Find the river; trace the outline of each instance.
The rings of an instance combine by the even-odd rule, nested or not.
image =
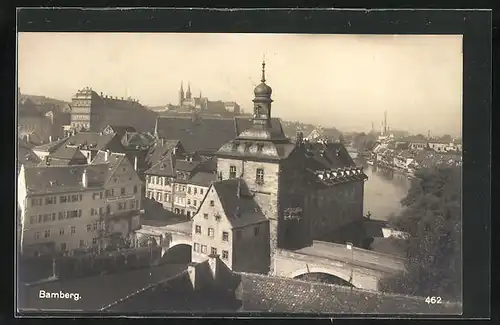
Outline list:
[[[364,192],[364,214],[371,213],[372,219],[387,220],[391,214],[397,215],[403,208],[400,202],[406,195],[411,185],[411,180],[405,175],[399,172],[369,165],[362,159],[356,159],[356,164],[363,167],[368,179],[365,183]]]

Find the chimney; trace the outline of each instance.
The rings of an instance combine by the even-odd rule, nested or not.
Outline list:
[[[177,147],[174,147],[173,150],[173,155],[176,155],[177,151]]]
[[[49,136],[49,142],[52,142],[52,136]]]
[[[240,178],[236,181],[238,182],[237,185],[237,194],[236,192],[238,200],[240,199],[241,195],[241,178]]]
[[[164,146],[164,138],[161,138],[161,146]]]
[[[108,161],[109,160],[109,156],[110,152],[109,149],[105,151],[105,161]]]
[[[91,164],[91,154],[89,151],[87,154],[87,163],[90,164]]]
[[[82,184],[84,188],[87,188],[88,186],[88,180],[87,169],[84,169],[83,173],[82,174]]]
[[[138,159],[136,155],[134,158],[134,170],[137,171],[138,169]]]
[[[196,265],[197,267],[197,263],[193,262],[192,262],[188,264],[187,270],[191,284],[192,284],[193,290],[199,290],[200,286],[200,278],[197,272]]]
[[[26,142],[29,143],[30,143],[30,136],[28,133],[26,136]]]

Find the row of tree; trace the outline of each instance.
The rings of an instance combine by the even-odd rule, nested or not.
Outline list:
[[[431,169],[424,169],[417,172],[416,176],[418,180],[413,183],[407,195],[401,202],[406,207],[400,215],[389,220],[393,227],[409,233],[410,237],[406,240],[398,241],[397,245],[403,245],[405,250],[407,259],[405,272],[393,277],[384,279],[380,282],[381,290],[421,296],[439,296],[444,299],[460,300],[462,289],[461,235],[462,231],[461,212],[462,175],[460,167],[436,167]]]

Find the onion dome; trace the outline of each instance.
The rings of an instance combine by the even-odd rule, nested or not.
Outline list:
[[[255,96],[258,97],[266,97],[270,98],[272,93],[272,88],[265,83],[265,62],[263,62],[262,65],[262,76],[261,83],[257,86],[255,87],[254,92]]]

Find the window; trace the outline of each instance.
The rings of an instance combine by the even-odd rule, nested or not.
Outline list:
[[[92,245],[97,245],[97,238],[93,238],[92,241]]]
[[[42,199],[40,198],[36,198],[38,199],[32,199],[32,206],[41,206],[42,204]]]
[[[203,215],[204,219],[208,219],[208,213],[204,213]]]
[[[58,215],[58,220],[63,220],[64,218],[64,212],[59,212]]]
[[[64,242],[60,244],[60,250],[62,251],[66,251],[66,242],[65,244]]]
[[[161,194],[161,192],[157,192],[156,195],[156,199],[157,201],[161,201],[162,192]]]
[[[81,217],[82,215],[82,210],[80,210],[82,209],[78,210],[78,217]]]
[[[242,235],[242,234],[241,230],[237,230],[236,233],[236,239],[241,239]]]
[[[50,237],[50,230],[45,230],[44,233],[44,237],[46,238]]]
[[[40,233],[39,232],[35,232],[35,239],[39,239],[40,235]]]
[[[213,237],[214,237],[214,229],[212,228],[208,228],[208,236]]]
[[[45,205],[54,204],[56,204],[56,197],[54,196],[50,197],[46,197],[45,200]]]
[[[197,225],[195,227],[195,233],[197,234],[201,234],[201,226]]]
[[[193,204],[196,208],[197,204],[197,200],[194,200],[193,203]]]
[[[187,189],[187,193],[190,194],[191,194],[191,187],[188,187]]]
[[[60,232],[59,233],[61,236],[64,235],[64,231],[65,233],[64,228],[60,228]]]
[[[76,226],[71,226],[70,231],[72,235],[76,233]]]
[[[196,196],[197,193],[197,189],[198,188],[194,187],[193,191]]]
[[[133,192],[135,195],[138,191],[138,187],[136,184],[133,188]]]
[[[135,209],[135,201],[133,200],[130,201],[131,207],[129,208],[134,209]]]
[[[109,215],[111,211],[111,207],[112,206],[108,205],[106,207],[106,214],[108,214]]]
[[[39,215],[38,217],[38,221],[39,223],[43,222],[43,215]]]
[[[85,241],[84,240],[80,240],[79,245],[79,247],[85,247]]]
[[[204,191],[202,187],[200,190],[200,194],[203,195]]]
[[[147,191],[146,197],[151,198],[152,198],[152,192],[151,191]]]
[[[191,215],[191,211],[187,211],[187,217],[189,217],[190,219]]]
[[[90,232],[91,230],[91,224],[87,224],[86,227],[87,232]]]
[[[260,168],[259,167],[256,171],[256,183],[260,185],[264,184],[264,169]]]
[[[56,220],[56,214],[54,213],[52,213],[52,219],[51,217],[52,221],[54,221]]]
[[[217,253],[217,248],[213,247],[211,247],[211,253],[212,255],[216,255]]]
[[[201,253],[206,254],[207,252],[207,246],[205,245],[201,245]]]
[[[257,225],[254,229],[254,236],[258,236],[259,234],[260,229]]]
[[[190,205],[191,203],[191,199],[187,199],[187,204]]]
[[[193,250],[196,252],[200,252],[200,244],[198,243],[194,243]]]
[[[236,178],[236,166],[230,166],[229,173],[229,178],[231,178],[229,179]]]
[[[126,189],[125,188],[121,188],[121,195],[125,195],[126,193]]]
[[[229,233],[227,232],[223,232],[222,235],[222,240],[227,242],[229,238]]]
[[[223,180],[223,177],[222,172],[219,172],[218,175],[218,179],[219,181]]]
[[[68,197],[66,196],[60,196],[59,198],[59,202],[62,203],[66,203],[68,201]]]
[[[227,250],[223,250],[222,253],[222,259],[227,260],[228,258],[228,252]]]
[[[214,207],[214,202],[212,199],[210,202],[210,206],[213,207]]]
[[[71,195],[71,202],[77,202],[79,198],[79,195],[77,194],[73,195]]]

